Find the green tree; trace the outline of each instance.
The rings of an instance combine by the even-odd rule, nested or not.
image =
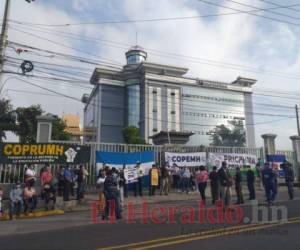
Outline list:
[[[16,118],[13,113],[12,106],[9,100],[1,99],[0,100],[0,142],[4,141],[2,140],[5,139],[6,139],[5,131],[10,131],[15,132],[16,128],[16,126],[15,122]]]
[[[57,116],[53,116],[54,119],[52,123],[52,140],[55,140],[66,141],[70,140],[71,136],[69,133],[65,132],[66,125],[64,121],[60,118]]]
[[[34,105],[24,108],[17,108],[18,119],[18,123],[19,123],[17,128],[16,133],[19,137],[21,143],[36,143],[37,125],[37,117],[44,113],[40,105]],[[54,119],[52,122],[52,131],[51,140],[70,140],[70,134],[64,131],[66,126],[63,120],[55,115],[51,115]]]
[[[16,109],[18,116],[18,128],[16,132],[16,133],[19,137],[20,144],[21,143],[35,143],[36,141],[37,127],[37,116],[38,116],[42,115],[43,111],[40,105],[32,105],[28,107],[20,107]]]
[[[217,126],[214,130],[210,131],[212,132],[211,139],[212,140],[211,145],[214,146],[219,146],[238,147],[242,147],[246,146],[246,134],[243,122],[240,120],[232,120],[227,122],[230,124],[228,126],[222,125],[224,124]]]
[[[122,130],[123,136],[125,143],[130,144],[146,144],[145,140],[142,137],[141,139],[139,128],[138,128],[134,126],[128,126]]]

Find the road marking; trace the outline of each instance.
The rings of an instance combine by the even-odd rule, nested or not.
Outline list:
[[[110,247],[99,248],[98,250],[103,250],[124,249],[133,249],[138,250],[147,249],[176,244],[179,244],[192,241],[211,238],[216,237],[230,235],[249,231],[253,231],[266,228],[280,226],[288,224],[296,223],[300,223],[300,217],[296,217],[288,220],[289,221],[272,223],[263,224],[259,224],[236,226],[205,231],[197,233],[187,234],[161,238],[152,240],[133,243],[123,245],[119,245]]]

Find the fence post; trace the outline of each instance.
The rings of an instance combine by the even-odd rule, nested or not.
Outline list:
[[[292,140],[293,146],[294,155],[295,169],[296,170],[295,173],[298,178],[299,183],[300,181],[300,136],[291,136],[290,139]]]
[[[276,134],[264,134],[260,136],[264,139],[265,160],[266,159],[267,161],[267,155],[275,154],[276,150],[275,139],[277,136]]]

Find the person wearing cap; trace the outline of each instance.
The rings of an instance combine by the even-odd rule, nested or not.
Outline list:
[[[16,185],[14,185],[10,192],[10,209],[9,213],[10,219],[12,219],[14,214],[15,214],[18,216],[19,216],[23,206],[23,190],[22,190],[20,182],[17,182]]]
[[[133,183],[134,195],[136,198],[137,194],[138,192],[139,194],[139,196],[143,196],[142,188],[143,182],[142,184],[142,179],[144,174],[143,173],[143,169],[142,171],[140,163],[138,160],[136,167],[135,166],[137,173],[137,182],[135,182]]]

